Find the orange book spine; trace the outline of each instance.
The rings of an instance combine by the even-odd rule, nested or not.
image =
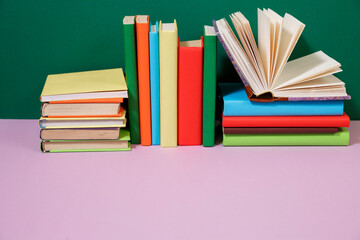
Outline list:
[[[53,104],[65,104],[70,103],[68,104],[77,103],[121,103],[123,102],[123,98],[101,98],[97,99],[85,99],[69,100],[55,101],[51,101],[48,103]]]
[[[136,16],[136,27],[137,49],[138,77],[139,104],[140,126],[140,131],[141,145],[151,145],[152,142],[151,137],[151,112],[150,89],[150,83],[149,60],[149,16]]]
[[[121,109],[119,110],[118,114],[108,115],[80,115],[64,116],[45,116],[42,118],[82,118],[99,117],[120,117],[122,116],[123,108],[119,108]]]

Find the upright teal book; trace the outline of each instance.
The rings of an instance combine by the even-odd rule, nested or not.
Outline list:
[[[159,26],[157,21],[156,24],[150,26],[149,39],[150,66],[150,82],[151,104],[151,127],[152,141],[152,145],[160,145],[160,87],[159,64],[159,34],[158,32]]]

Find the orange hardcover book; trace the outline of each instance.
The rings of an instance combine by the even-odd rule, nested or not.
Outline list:
[[[53,101],[48,102],[51,104],[55,104],[78,103],[121,103],[123,102],[123,98],[101,98],[97,99],[81,99],[71,100]]]
[[[140,125],[140,131],[141,145],[152,145],[151,132],[151,111],[150,88],[150,81],[149,58],[149,16],[145,15],[137,15],[136,18],[136,27],[137,49],[138,76],[139,105]]]

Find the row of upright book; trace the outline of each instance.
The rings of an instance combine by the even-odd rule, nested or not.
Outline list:
[[[153,26],[149,21],[149,16],[144,15],[126,16],[123,21],[124,35],[125,69],[129,92],[129,127],[133,144],[140,143],[144,145],[160,145],[164,147],[174,147],[180,145],[195,145],[214,146],[215,136],[215,111],[216,89],[216,36],[213,26],[204,26],[204,36],[197,40],[189,41],[180,41],[176,21],[169,23],[156,22]]]
[[[124,101],[128,96],[126,83],[122,69],[113,69],[72,73],[48,75],[40,99],[42,103],[41,110],[41,117],[39,121],[40,128],[41,148],[42,152],[71,152],[94,151],[122,151],[131,149],[130,140],[130,134],[126,128],[126,112]]]
[[[222,121],[224,146],[256,146],[279,145],[349,145],[349,132],[346,128],[350,123],[350,119],[344,112],[344,100],[350,99],[343,82],[333,75],[341,71],[339,63],[321,51],[290,61],[288,60],[303,30],[305,25],[288,13],[283,18],[270,9],[258,10],[258,48],[256,44],[248,21],[242,13],[238,12],[229,15],[238,36],[237,37],[225,19],[213,21],[216,33],[225,50],[239,75],[242,82],[220,84],[221,92],[224,104]]]

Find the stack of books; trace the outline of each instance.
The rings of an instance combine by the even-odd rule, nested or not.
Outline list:
[[[179,145],[196,145],[213,146],[215,137],[215,110],[216,88],[216,35],[213,26],[204,26],[204,35],[197,40],[185,41],[179,41],[176,21],[169,23],[155,22],[155,24],[150,24],[148,15],[140,15],[136,16],[127,16],[123,18],[125,62],[125,70],[129,91],[129,125],[132,143],[146,146],[153,145],[161,145],[161,147],[175,147]]]
[[[44,152],[70,152],[93,151],[117,151],[130,150],[130,135],[128,130],[123,128],[126,126],[126,111],[123,105],[123,99],[128,97],[127,87],[122,69],[114,69],[50,75],[47,78],[40,99],[42,103],[41,110],[41,116],[39,123],[41,129],[40,136],[42,140],[40,149]]]
[[[349,117],[343,112],[344,101],[339,100],[327,101],[301,101],[295,102],[288,101],[260,102],[250,101],[241,83],[223,83],[220,87],[224,103],[222,123],[223,129],[223,146],[255,146],[278,145],[349,145],[349,132],[345,127],[349,127],[350,121]]]
[[[349,132],[345,127],[349,126],[349,118],[344,112],[344,101],[351,98],[346,92],[345,84],[333,75],[341,71],[339,63],[321,51],[287,62],[305,26],[298,20],[287,13],[283,18],[270,9],[258,10],[258,48],[253,35],[248,20],[239,12],[233,13],[230,17],[240,41],[238,39],[225,19],[213,21],[216,33],[239,75],[243,83],[222,84],[221,89],[224,103],[223,120],[223,146],[263,145],[349,145]]]

